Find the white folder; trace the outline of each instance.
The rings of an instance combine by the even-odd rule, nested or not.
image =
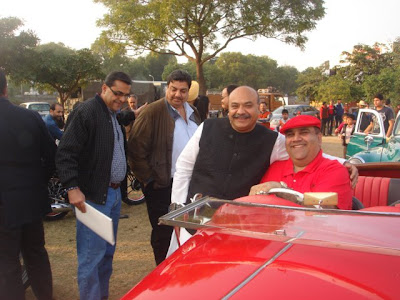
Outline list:
[[[75,208],[75,211],[77,219],[106,241],[112,245],[116,244],[115,243],[115,239],[113,229],[113,224],[112,219],[107,216],[85,202],[86,213],[82,213],[79,209]]]

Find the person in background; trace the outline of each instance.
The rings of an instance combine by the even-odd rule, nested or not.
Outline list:
[[[203,95],[199,95],[196,99],[193,104],[197,109],[199,113],[201,118],[201,122],[208,118],[210,102],[208,97]]]
[[[391,109],[393,113],[394,117],[395,116],[395,112],[394,109],[391,104],[391,100],[389,98],[387,99],[386,99],[385,103],[385,107],[387,107]]]
[[[374,100],[375,109],[382,117],[383,122],[384,124],[384,128],[386,135],[388,139],[391,135],[393,129],[394,123],[394,116],[393,111],[389,108],[385,106],[385,102],[382,94],[379,93],[375,95]],[[366,128],[364,132],[367,133],[371,132],[377,125],[376,123],[375,125],[372,119],[370,125]]]
[[[187,102],[195,107],[198,111],[200,115],[201,121],[202,122],[208,117],[209,105],[209,100],[207,96],[200,96],[199,93],[199,85],[196,81],[192,81],[192,82],[191,86],[189,90],[189,94]]]
[[[128,107],[127,107],[122,110],[130,110],[134,112],[135,113],[135,117],[137,118],[141,111],[145,109],[148,104],[147,102],[138,108],[138,99],[137,95],[133,94],[131,94],[128,99]]]
[[[261,102],[259,105],[259,112],[260,112],[258,116],[259,119],[263,119],[267,118],[270,114],[270,113],[267,108],[267,106],[265,102]]]
[[[348,113],[344,113],[342,117],[342,123],[337,127],[339,128],[336,128],[334,133],[336,134],[334,135],[338,135],[341,131],[344,125],[345,123],[346,125],[347,116],[349,115]]]
[[[137,95],[131,93],[127,101],[128,102],[128,106],[122,109],[121,112],[124,117],[129,115],[125,112],[129,111],[134,113],[134,117],[130,116],[131,121],[126,125],[124,125],[125,127],[127,137],[134,123],[134,120],[137,118],[141,111],[145,109],[148,103],[147,102],[145,103],[141,106],[139,108],[137,107],[138,99]]]
[[[325,103],[324,101],[320,109],[321,128],[322,135],[325,136],[327,135],[328,131],[327,124],[328,126],[329,112],[326,101]]]
[[[348,114],[346,120],[346,122],[340,132],[340,136],[342,140],[343,150],[344,151],[343,154],[345,159],[346,159],[347,147],[348,143],[349,145],[351,134],[352,136],[355,130],[355,118],[353,114]]]
[[[117,237],[121,203],[121,184],[126,185],[127,165],[125,152],[126,144],[125,129],[117,120],[118,113],[130,94],[132,80],[128,75],[122,72],[110,72],[101,87],[101,93],[82,103],[70,113],[63,136],[58,147],[56,158],[57,173],[68,194],[69,202],[82,212],[86,214],[86,206],[89,205],[112,219],[114,236]],[[112,264],[116,245],[111,245],[77,219],[76,224],[76,239],[78,262],[78,280],[80,299],[109,299],[109,282],[112,272]]]
[[[338,193],[338,208],[348,210],[352,209],[352,190],[350,180],[347,169],[337,161],[323,157],[322,148],[322,135],[320,130],[321,122],[316,117],[305,115],[290,119],[281,129],[280,132],[285,135],[285,147],[289,156],[289,159],[274,162],[268,169],[261,180],[261,183],[252,187],[250,191],[250,195],[264,194],[272,188],[289,188],[302,193],[309,192],[334,192]]]
[[[341,99],[338,99],[336,104],[335,107],[336,114],[335,115],[335,128],[337,129],[339,127],[343,120],[344,108],[343,104]]]
[[[219,118],[226,117],[228,116],[229,102],[229,96],[232,91],[238,87],[237,85],[232,84],[230,85],[229,85],[222,90],[221,109],[218,115]]]
[[[51,211],[48,195],[47,183],[50,177],[55,171],[54,158],[56,150],[56,145],[40,116],[37,112],[13,105],[7,98],[8,94],[7,83],[5,72],[0,69],[0,137],[1,141],[0,154],[1,165],[0,170],[0,299],[11,300],[20,300],[25,299],[25,288],[23,287],[20,260],[20,253],[22,254],[33,292],[38,300],[52,300],[52,276],[50,264],[47,252],[45,248],[45,238],[42,218]]]
[[[334,126],[334,122],[336,114],[334,102],[335,101],[331,100],[329,105],[328,108],[328,121],[327,125],[328,129],[328,134],[329,136],[332,135],[333,128]]]
[[[128,155],[130,166],[136,177],[141,182],[143,192],[146,198],[146,204],[150,222],[152,227],[151,240],[154,256],[157,266],[165,259],[168,249],[173,228],[169,226],[158,225],[158,218],[167,213],[171,200],[171,194],[172,184],[175,173],[175,165],[178,157],[201,122],[198,110],[187,102],[192,81],[191,77],[186,71],[176,70],[167,77],[167,86],[165,100],[164,98],[149,104],[136,120],[128,139]]]
[[[400,105],[399,103],[396,107],[396,111],[395,115],[397,116],[397,115],[400,110]]]
[[[64,127],[64,110],[62,105],[58,103],[54,103],[50,105],[50,108],[49,113],[44,119],[44,121],[48,130],[50,134],[54,140],[60,140],[63,134],[64,133],[60,130]]]
[[[276,129],[276,130],[278,133],[280,129],[289,119],[289,113],[287,109],[283,109],[282,111],[282,115],[280,120],[279,121],[279,125]]]

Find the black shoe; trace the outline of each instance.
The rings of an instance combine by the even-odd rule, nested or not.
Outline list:
[[[121,214],[119,218],[120,219],[130,218],[129,217],[129,215],[125,214]]]

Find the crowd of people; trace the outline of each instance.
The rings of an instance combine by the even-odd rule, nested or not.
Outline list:
[[[264,194],[274,187],[290,188],[302,192],[338,192],[338,209],[352,209],[352,192],[358,177],[357,169],[343,159],[324,154],[321,149],[322,136],[336,133],[343,138],[343,144],[347,145],[350,136],[354,131],[355,116],[347,112],[340,99],[322,105],[319,117],[300,115],[289,119],[287,110],[283,109],[279,127],[274,131],[259,124],[258,120],[267,118],[269,114],[265,103],[261,103],[257,91],[247,86],[229,85],[222,90],[221,110],[217,118],[208,118],[209,99],[199,93],[198,85],[185,70],[175,70],[168,76],[165,97],[138,107],[138,98],[131,90],[132,79],[124,72],[111,72],[104,80],[100,93],[74,107],[64,125],[63,107],[57,103],[51,106],[49,115],[43,121],[37,113],[14,106],[7,99],[7,84],[4,72],[0,71],[0,136],[7,144],[0,148],[1,160],[6,169],[0,172],[0,299],[24,299],[18,256],[21,251],[26,263],[33,291],[38,299],[52,299],[51,269],[44,243],[42,216],[50,211],[46,193],[47,180],[55,171],[66,189],[70,203],[84,214],[88,205],[112,218],[114,234],[117,238],[121,203],[127,178],[127,169],[131,169],[140,183],[145,196],[148,215],[152,228],[150,239],[156,265],[160,263],[178,248],[178,237],[181,243],[191,236],[185,229],[177,235],[171,227],[159,225],[157,219],[168,212],[171,204],[187,204],[197,193],[230,200],[251,194]],[[78,262],[78,284],[81,299],[108,299],[113,257],[116,248],[77,220],[76,225],[76,243]],[[377,111],[386,115],[385,129],[389,133],[393,125],[393,113],[381,105],[384,98],[377,94],[373,101]],[[373,121],[366,119],[365,132],[373,129]],[[21,173],[25,184],[21,193]]]

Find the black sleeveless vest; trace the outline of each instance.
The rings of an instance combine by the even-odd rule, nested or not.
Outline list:
[[[245,133],[240,133],[234,130],[231,126],[228,118],[205,119],[201,138],[199,142],[199,152],[194,166],[193,173],[189,187],[188,199],[192,197],[195,193],[231,200],[248,195],[251,186],[259,183],[263,175],[270,165],[270,157],[276,140],[278,135],[277,133],[257,124],[251,132]]]

